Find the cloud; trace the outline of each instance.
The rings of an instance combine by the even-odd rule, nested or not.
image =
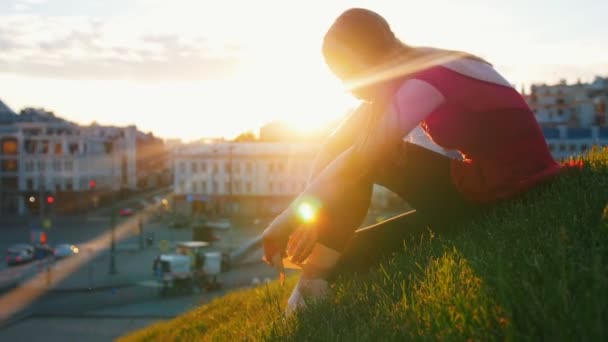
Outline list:
[[[0,72],[19,74],[28,76],[68,79],[163,81],[188,81],[222,79],[231,76],[239,67],[238,49],[234,46],[210,46],[203,37],[187,37],[172,33],[145,33],[134,30],[120,35],[112,30],[112,22],[81,18],[57,18],[21,15],[23,16],[5,16],[8,20],[0,20],[0,48],[3,52],[0,56]]]
[[[18,12],[24,12],[29,10],[30,8],[31,7],[27,5],[22,3],[18,3],[14,5],[14,10]]]

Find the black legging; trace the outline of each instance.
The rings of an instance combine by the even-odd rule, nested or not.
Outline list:
[[[411,143],[404,143],[391,162],[379,166],[371,177],[369,184],[363,184],[360,189],[353,189],[344,194],[345,202],[338,207],[328,209],[332,214],[327,223],[319,227],[319,243],[343,253],[337,271],[366,268],[387,253],[401,249],[403,239],[413,235],[418,235],[430,228],[434,231],[441,231],[454,222],[471,217],[480,207],[465,199],[453,185],[450,172],[450,158]],[[378,224],[357,230],[367,213],[371,192],[371,184],[379,184],[394,192],[411,205],[415,210]]]

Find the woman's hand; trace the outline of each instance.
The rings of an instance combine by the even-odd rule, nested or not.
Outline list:
[[[264,251],[264,255],[263,260],[268,264],[276,268],[280,275],[281,280],[284,276],[283,259],[286,255],[286,249],[289,238],[294,229],[295,224],[293,212],[289,209],[288,209],[276,218],[262,234],[262,240]]]
[[[289,240],[287,250],[287,255],[291,257],[291,261],[296,264],[300,264],[304,262],[308,257],[312,251],[318,239],[318,235],[317,230],[313,225],[302,225],[292,234]]]

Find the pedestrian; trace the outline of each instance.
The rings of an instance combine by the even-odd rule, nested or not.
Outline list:
[[[355,8],[346,11],[337,18],[324,37],[322,53],[329,68],[362,103],[339,127],[325,143],[315,160],[307,187],[286,210],[277,217],[262,234],[266,261],[282,271],[283,258],[302,266],[302,274],[289,300],[287,311],[292,312],[305,304],[305,299],[323,298],[328,292],[328,277],[342,265],[364,263],[388,250],[398,250],[403,238],[428,226],[437,230],[470,219],[485,209],[501,201],[513,198],[550,180],[560,173],[561,167],[552,157],[533,113],[517,90],[485,60],[470,53],[407,45],[397,38],[384,18],[370,10]],[[394,192],[416,209],[416,213],[380,223],[372,229],[355,232],[366,216],[374,184],[380,184]],[[304,204],[307,215],[301,215]]]

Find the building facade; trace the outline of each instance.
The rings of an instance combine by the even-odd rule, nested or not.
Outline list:
[[[208,144],[202,143],[185,145],[175,150],[173,157],[174,190],[176,202],[181,211],[188,213],[198,213],[208,215],[268,215],[278,213],[286,207],[290,201],[304,189],[308,178],[309,169],[318,147],[316,144],[293,143],[237,143],[226,142]]]
[[[555,160],[559,160],[578,155],[583,154],[594,146],[604,147],[608,146],[608,126],[600,127],[601,126],[579,127],[569,127],[565,125],[560,125],[556,127],[543,127],[542,129],[550,151]]]
[[[523,94],[531,108],[534,112],[538,121],[541,126],[550,127],[561,125],[574,127],[604,126],[608,125],[608,78],[596,77],[594,81],[590,83],[585,83],[567,84],[564,80],[555,85],[533,85],[529,94]]]
[[[109,194],[123,190],[135,190],[137,186],[136,169],[136,126],[120,127],[107,127],[94,124],[89,126],[80,126],[54,116],[52,112],[29,108],[21,111],[19,115],[12,113],[5,113],[0,128],[0,215],[36,215],[42,213],[71,213],[95,204]]]

